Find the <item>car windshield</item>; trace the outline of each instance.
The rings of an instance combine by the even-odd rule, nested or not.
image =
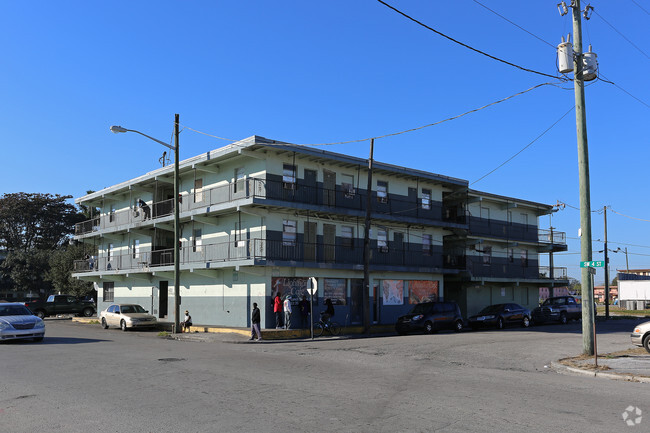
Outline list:
[[[493,305],[486,307],[483,309],[478,313],[479,315],[492,314],[499,312],[501,310],[503,306],[502,304],[497,304],[499,305]]]
[[[421,303],[423,304],[418,304],[412,309],[411,314],[426,314],[430,311],[432,304],[430,303]]]
[[[138,305],[122,305],[121,307],[121,311],[123,314],[136,313],[146,313],[146,312],[142,306]]]
[[[544,302],[542,305],[548,305],[561,304],[565,304],[565,302],[564,298],[550,298],[545,301]]]
[[[0,316],[9,316],[28,315],[32,315],[32,312],[24,306],[20,305],[0,306]]]

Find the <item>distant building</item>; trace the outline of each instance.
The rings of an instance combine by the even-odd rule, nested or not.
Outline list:
[[[438,174],[375,162],[372,189],[367,191],[367,160],[313,148],[289,144],[255,136],[180,162],[181,199],[174,203],[172,165],[76,199],[78,204],[100,209],[100,214],[76,226],[75,239],[91,245],[98,255],[75,263],[75,277],[97,283],[99,311],[113,302],[137,302],[164,321],[173,321],[173,206],[180,205],[181,233],[181,306],[191,311],[195,324],[248,326],[253,301],[261,307],[263,328],[275,327],[271,298],[279,291],[296,303],[305,293],[309,276],[318,279],[315,311],[320,311],[325,298],[334,301],[337,321],[343,325],[360,324],[364,313],[363,290],[369,290],[371,321],[390,325],[417,303],[429,299],[457,300],[464,315],[471,315],[490,303],[516,302],[528,307],[537,306],[539,287],[567,286],[566,268],[538,266],[540,255],[567,250],[565,232],[538,229],[538,217],[552,213],[553,206],[469,189],[467,181]],[[372,221],[370,235],[370,287],[363,288],[364,223],[368,193],[371,197]]]
[[[596,302],[601,303],[605,302],[605,285],[601,286],[594,286],[594,297]],[[613,299],[618,297],[618,286],[609,286],[609,300],[610,304],[613,303]]]

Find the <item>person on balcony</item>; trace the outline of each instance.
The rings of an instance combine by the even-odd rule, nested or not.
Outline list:
[[[145,202],[141,199],[139,199],[138,202],[139,207],[142,209],[144,216],[144,220],[152,218],[151,217],[151,213],[150,208],[147,204],[146,202]]]

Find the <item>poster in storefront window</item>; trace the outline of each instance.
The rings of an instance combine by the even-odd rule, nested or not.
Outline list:
[[[325,278],[323,281],[323,285],[324,289],[323,296],[324,299],[331,299],[333,305],[346,305],[346,291],[347,293],[346,279],[339,279]]]
[[[412,281],[408,281],[409,295],[409,304],[417,304],[422,302],[438,300],[439,286],[439,281],[410,280]]]
[[[383,305],[403,305],[403,280],[382,280]]]
[[[308,278],[298,277],[272,277],[272,298],[275,298],[276,293],[280,292],[283,300],[287,295],[291,295],[291,299],[292,305],[297,305],[304,295],[309,300],[309,294],[307,290]],[[314,304],[317,304],[317,296],[314,296]]]

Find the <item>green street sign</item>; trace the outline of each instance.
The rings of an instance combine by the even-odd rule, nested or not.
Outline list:
[[[583,268],[590,267],[588,268],[604,267],[604,261],[581,261],[580,263],[580,267]]]

